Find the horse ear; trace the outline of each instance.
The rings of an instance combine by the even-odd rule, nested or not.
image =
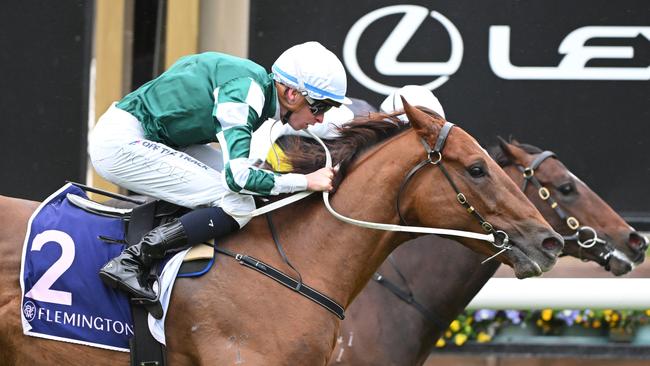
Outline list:
[[[512,139],[511,138],[511,142],[508,142],[500,136],[496,136],[499,142],[499,146],[503,152],[503,154],[509,161],[514,163],[518,162],[522,162],[523,154],[525,155],[525,152],[515,144],[517,144],[516,140]]]
[[[509,144],[504,138],[499,135],[497,135],[497,139],[499,144],[499,147],[502,149],[500,150],[505,150],[509,147],[507,145]]]
[[[436,125],[433,123],[434,119],[429,115],[425,113],[419,109],[409,104],[403,96],[400,96],[402,100],[404,110],[407,117],[412,127],[419,135],[424,136],[429,136],[433,134],[436,129]]]
[[[518,145],[518,146],[521,145],[519,141],[512,135],[510,135],[509,139],[511,144]]]

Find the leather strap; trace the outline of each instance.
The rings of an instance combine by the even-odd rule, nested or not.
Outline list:
[[[148,312],[145,307],[132,305],[131,308],[134,324],[134,335],[129,341],[131,360],[131,366],[162,366],[166,365],[166,348],[154,338],[149,330],[148,321]],[[145,234],[154,228],[154,219],[157,205],[157,201],[153,201],[134,208],[131,214],[131,220],[128,225],[127,240],[128,246],[137,244]]]
[[[400,299],[409,305],[414,307],[426,320],[433,324],[440,329],[443,330],[447,329],[448,324],[442,322],[415,299],[413,295],[410,291],[406,292],[401,289],[396,285],[387,279],[377,272],[373,275],[373,279],[378,283],[383,286]]]
[[[223,248],[215,247],[216,251],[231,257],[238,261],[242,265],[255,270],[267,276],[316,303],[332,313],[342,320],[345,318],[344,312],[344,308],[332,299],[303,283],[298,281],[275,268],[251,256],[241,254],[237,254]]]

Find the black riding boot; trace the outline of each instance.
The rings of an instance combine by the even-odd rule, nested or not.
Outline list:
[[[154,301],[158,297],[149,282],[149,272],[152,265],[157,261],[163,258],[166,254],[179,251],[188,247],[187,235],[185,229],[179,220],[175,220],[153,229],[143,236],[140,242],[127,248],[117,257],[106,263],[98,274],[105,284],[113,288],[118,288],[129,293],[133,298],[142,298]]]

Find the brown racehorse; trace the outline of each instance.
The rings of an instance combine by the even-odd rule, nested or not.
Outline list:
[[[420,365],[424,363],[435,343],[453,319],[460,313],[494,273],[500,264],[496,262],[481,263],[485,257],[445,239],[434,236],[423,236],[396,249],[378,271],[384,278],[397,286],[404,296],[412,294],[414,300],[424,308],[423,312],[398,297],[385,286],[372,280],[348,308],[348,316],[342,323],[339,341],[330,361],[330,365]],[[643,261],[647,245],[644,239],[636,232],[597,195],[584,183],[572,174],[559,160],[548,157],[538,166],[534,174],[568,216],[577,218],[581,225],[591,226],[605,243],[599,242],[588,248],[581,247],[576,240],[565,240],[564,252],[578,258],[595,261],[616,275],[624,274]],[[529,167],[544,151],[530,145],[503,142],[499,145],[489,152],[521,188],[524,177],[518,166]],[[525,193],[557,231],[567,236],[574,233],[553,209],[547,200],[541,200],[537,189],[530,183]]]
[[[225,256],[218,256],[215,268],[201,278],[179,280],[172,296],[166,331],[169,365],[221,365],[245,363],[251,365],[325,365],[331,356],[340,323],[339,319],[311,301]],[[406,234],[361,228],[338,221],[324,207],[320,197],[313,197],[274,212],[277,234],[294,266],[299,269],[306,284],[328,295],[346,308],[390,253],[409,238]],[[341,172],[348,171],[332,200],[332,206],[345,215],[369,221],[398,224],[395,204],[400,184],[409,170],[427,157],[420,138],[433,147],[444,123],[443,119],[423,112],[404,103],[412,128],[405,129],[385,121],[386,115],[376,115],[377,121],[359,122],[345,131],[332,150],[344,152]],[[512,248],[497,258],[512,266],[518,277],[535,276],[551,268],[562,248],[562,240],[507,176],[470,135],[459,128],[453,128],[443,150],[443,161],[456,185],[486,220],[510,236]],[[127,354],[21,335],[18,265],[26,221],[35,204],[4,198],[0,202],[3,222],[0,232],[0,245],[3,255],[0,261],[4,281],[0,282],[0,364],[17,365],[128,365]],[[401,209],[411,225],[448,228],[481,232],[479,222],[457,203],[455,191],[437,167],[429,164],[411,180],[403,193]],[[251,255],[292,274],[277,252],[265,219],[255,218],[244,230],[221,241],[218,246],[234,252]],[[463,244],[485,254],[492,254],[495,250],[491,244],[463,238]]]

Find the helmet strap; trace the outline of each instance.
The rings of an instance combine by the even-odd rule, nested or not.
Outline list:
[[[289,110],[284,114],[286,115],[282,116],[281,117],[281,121],[283,125],[288,123],[291,115],[293,114],[293,111]]]

